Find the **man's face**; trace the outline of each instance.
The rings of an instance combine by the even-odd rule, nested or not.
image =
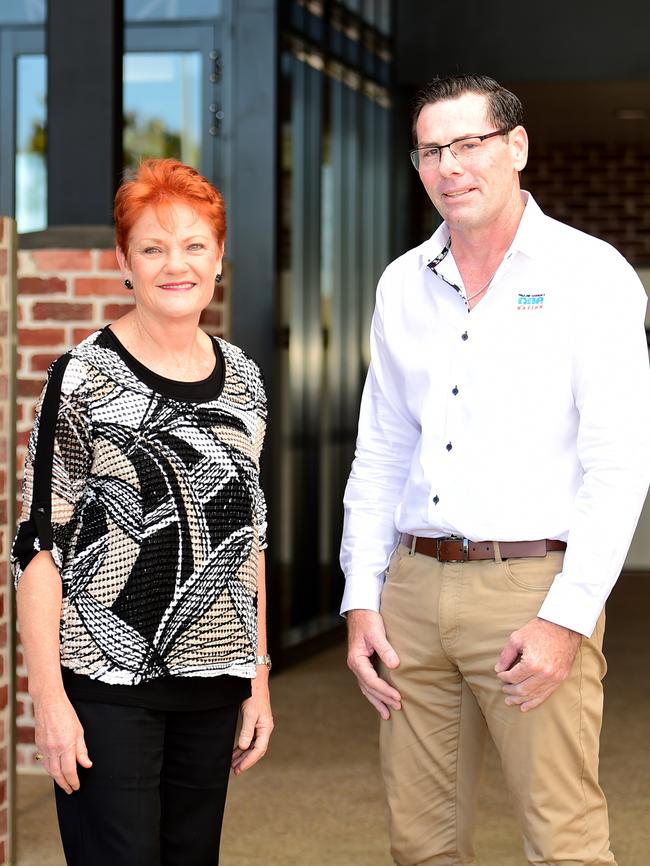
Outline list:
[[[524,128],[519,125],[507,135],[487,139],[466,157],[460,152],[460,161],[446,147],[440,153],[440,163],[420,170],[420,178],[433,204],[453,230],[477,230],[498,223],[510,207],[518,207],[520,201],[518,172],[525,166],[527,154],[527,137]],[[497,129],[487,118],[487,97],[481,94],[467,93],[458,98],[427,105],[421,110],[416,127],[418,148],[424,145],[444,145],[459,139],[487,134]]]

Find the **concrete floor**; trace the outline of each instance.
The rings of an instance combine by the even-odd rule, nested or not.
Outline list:
[[[256,769],[231,783],[223,836],[221,866],[391,866],[384,820],[384,808],[377,763],[377,725],[374,713],[361,697],[345,666],[343,647],[336,647],[272,678],[276,727],[270,753]],[[612,845],[620,866],[650,866],[650,688],[647,625],[650,608],[650,574],[622,576],[608,605],[606,711],[602,741],[601,779],[610,803]],[[55,823],[53,796],[48,778],[22,775],[19,780],[18,866],[65,866]],[[521,866],[525,863],[494,751],[489,751],[481,799],[477,844],[481,866]]]

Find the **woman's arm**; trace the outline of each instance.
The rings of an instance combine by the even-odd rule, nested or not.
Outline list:
[[[60,575],[48,551],[40,551],[29,563],[24,570],[17,588],[17,608],[21,639],[28,672],[29,690],[34,706],[36,725],[35,736],[37,750],[42,753],[45,768],[59,786],[68,793],[79,789],[77,762],[86,769],[92,765],[88,755],[80,722],[64,690],[61,675],[59,647],[59,630],[62,596]]]
[[[255,764],[266,752],[274,724],[271,709],[268,680],[270,671],[266,665],[257,665],[256,676],[252,681],[252,696],[242,703],[242,724],[238,741],[233,753],[231,766],[237,776]],[[258,563],[258,581],[257,604],[258,636],[257,655],[267,654],[266,618],[265,555],[260,551]]]

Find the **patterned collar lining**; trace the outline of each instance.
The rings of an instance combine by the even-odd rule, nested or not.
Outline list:
[[[466,306],[469,313],[469,305],[465,294],[462,288],[446,278],[443,274],[439,273],[436,268],[445,258],[451,248],[452,242],[451,235],[450,235],[445,245],[439,254],[426,265],[433,273],[447,284],[453,288],[462,299]]]

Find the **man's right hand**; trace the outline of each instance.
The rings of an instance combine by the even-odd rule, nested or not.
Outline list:
[[[401,710],[401,697],[398,691],[378,675],[371,660],[375,652],[387,668],[394,669],[399,666],[399,658],[387,639],[383,620],[380,614],[374,611],[361,609],[347,611],[348,639],[348,649],[347,664],[356,677],[362,693],[378,712],[382,719],[386,720],[390,719],[390,709]]]

